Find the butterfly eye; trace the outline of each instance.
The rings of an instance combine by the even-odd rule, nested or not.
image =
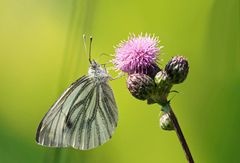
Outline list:
[[[92,62],[92,67],[94,70],[97,69],[98,66],[97,65],[95,62]]]
[[[92,64],[92,68],[95,69],[96,69],[97,66],[94,64]]]
[[[93,69],[96,69],[100,67],[100,65],[94,60],[93,59],[91,65]]]

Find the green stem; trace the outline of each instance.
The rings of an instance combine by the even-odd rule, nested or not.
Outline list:
[[[189,148],[183,134],[177,119],[175,114],[174,113],[172,108],[171,107],[169,101],[167,104],[163,106],[163,111],[167,113],[169,116],[173,124],[175,130],[180,142],[185,153],[185,155],[189,163],[194,163],[194,161]]]

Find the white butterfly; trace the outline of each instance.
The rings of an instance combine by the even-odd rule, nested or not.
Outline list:
[[[65,91],[45,115],[38,127],[36,137],[37,143],[44,146],[53,147],[71,147],[82,150],[86,150],[95,148],[110,140],[117,125],[118,119],[118,112],[112,89],[108,84],[110,77],[108,74],[106,69],[90,58],[90,51],[89,56],[90,66],[88,71],[88,75],[83,76],[72,84]],[[91,48],[91,42],[92,38],[90,38],[90,50]]]

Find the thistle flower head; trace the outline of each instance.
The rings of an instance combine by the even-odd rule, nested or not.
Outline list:
[[[153,79],[148,76],[148,75],[136,73],[137,74],[132,74],[128,76],[127,81],[127,85],[128,89],[132,95],[136,98],[140,100],[144,100],[149,99],[155,87],[155,85]]]
[[[116,58],[112,61],[115,65],[116,69],[118,69],[129,74],[138,73],[142,73],[147,74],[148,71],[151,71],[151,68],[154,69],[156,65],[157,59],[158,56],[160,51],[160,47],[158,47],[159,41],[157,37],[147,34],[143,35],[141,34],[137,36],[136,37],[133,33],[128,39],[129,40],[121,42],[115,49]]]
[[[162,87],[166,86],[167,83],[169,79],[167,78],[169,78],[168,75],[165,70],[160,70],[162,71],[159,71],[156,75],[154,79],[156,84],[158,87]]]
[[[165,70],[169,76],[170,79],[173,84],[177,84],[181,83],[186,79],[189,69],[189,67],[187,59],[182,56],[176,56],[174,57],[169,61],[165,67]]]

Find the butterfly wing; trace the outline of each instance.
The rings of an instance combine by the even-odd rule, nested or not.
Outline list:
[[[111,89],[107,82],[100,82],[89,76],[83,76],[68,88],[51,108],[47,113],[41,122],[37,130],[36,141],[40,144],[45,146],[54,147],[66,147],[71,146],[77,149],[85,150],[94,148],[108,141],[111,137],[117,125],[118,117],[118,113],[116,103]]]

